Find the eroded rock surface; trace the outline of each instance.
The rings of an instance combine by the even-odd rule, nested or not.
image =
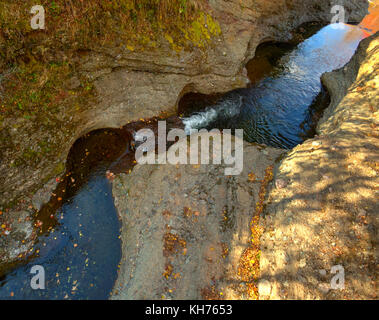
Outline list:
[[[163,39],[155,50],[136,52],[130,51],[124,46],[109,48],[98,46],[96,50],[83,48],[83,53],[71,58],[77,67],[77,75],[72,75],[62,89],[62,97],[66,96],[79,85],[78,75],[83,76],[92,81],[97,93],[96,102],[88,101],[87,105],[79,107],[70,105],[70,100],[60,107],[58,100],[55,108],[59,109],[53,119],[40,119],[36,117],[32,122],[20,117],[16,119],[6,117],[1,124],[0,138],[3,144],[0,166],[0,205],[5,207],[22,198],[29,202],[34,193],[53,177],[61,174],[70,148],[76,139],[92,130],[107,127],[119,127],[134,120],[156,116],[163,111],[174,111],[181,94],[190,91],[208,93],[223,92],[246,85],[247,79],[244,66],[254,55],[256,47],[263,41],[272,40],[286,41],[291,38],[291,30],[306,22],[313,21],[331,22],[330,0],[316,2],[299,0],[269,2],[265,1],[245,1],[243,5],[238,1],[214,0],[209,3],[208,10],[218,23],[222,32],[220,36],[212,38],[208,48],[200,49],[194,46],[192,50],[174,51],[167,40]],[[357,0],[346,3],[345,7],[351,21],[360,21],[366,13],[367,5],[366,0]],[[40,153],[45,147],[36,142],[41,139],[57,152],[53,157],[43,157],[36,163],[32,164],[29,158]],[[27,162],[21,166],[16,163],[18,159]]]
[[[264,41],[273,40],[285,41],[291,38],[291,30],[306,22],[313,21],[329,22],[332,16],[330,12],[331,5],[329,0],[315,1],[311,0],[245,1],[242,6],[240,1],[213,0],[209,2],[209,12],[219,24],[222,32],[220,36],[212,39],[210,45],[204,51],[197,48],[189,51],[176,52],[164,38],[154,51],[133,52],[124,47],[90,49],[86,48],[76,57],[62,57],[62,61],[72,58],[76,68],[76,74],[66,81],[52,108],[56,108],[56,112],[51,116],[45,117],[44,113],[38,114],[29,119],[22,117],[7,117],[0,122],[1,153],[0,158],[0,210],[12,209],[2,216],[5,223],[12,221],[12,212],[27,211],[29,215],[38,210],[42,202],[32,196],[43,187],[44,196],[39,199],[47,199],[53,190],[55,184],[47,183],[63,173],[68,153],[75,140],[92,130],[107,127],[118,127],[135,120],[155,116],[163,111],[174,111],[181,95],[189,91],[208,93],[223,92],[246,85],[247,79],[244,66],[249,59],[253,57],[257,45]],[[97,91],[96,102],[91,99],[79,106],[69,98],[79,85],[84,88],[89,84],[78,81],[84,76]],[[366,0],[357,0],[344,3],[350,21],[360,21],[366,13],[367,5]],[[0,236],[4,248],[11,247],[14,239],[1,232]],[[0,254],[0,267],[5,262],[10,262],[7,255]],[[8,93],[1,90],[0,99]],[[48,80],[42,77],[41,87]],[[60,104],[60,99],[65,99],[65,104]]]
[[[224,176],[225,165],[137,165],[130,175],[120,174],[113,183],[113,192],[115,203],[122,220],[122,259],[118,277],[113,292],[113,299],[196,299],[209,298],[246,299],[248,282],[238,274],[242,253],[248,248],[251,238],[250,223],[254,215],[265,173],[271,169],[274,162],[284,151],[245,143],[243,172],[237,176]]]
[[[288,152],[245,144],[244,170],[240,176],[224,177],[222,166],[173,166],[169,165],[151,166],[137,166],[130,175],[122,174],[115,180],[113,190],[116,205],[123,222],[122,238],[123,244],[123,256],[113,299],[189,299],[207,298],[250,299],[249,288],[251,284],[241,272],[244,256],[254,236],[249,224],[259,222],[252,219],[265,195],[261,193],[268,167],[274,168],[275,179],[271,183],[266,210],[260,212],[260,226],[264,233],[260,239],[260,273],[258,289],[260,299],[376,299],[378,207],[378,106],[376,102],[378,91],[378,57],[379,41],[377,36],[363,41],[351,62],[340,70],[323,76],[323,81],[330,91],[332,101],[318,127],[319,135]],[[334,275],[337,287],[344,278],[344,289],[332,288]],[[254,255],[247,264],[254,265]]]
[[[318,136],[294,148],[281,163],[276,173],[276,182],[270,196],[265,219],[261,220],[265,230],[261,240],[261,279],[259,290],[261,299],[377,299],[378,229],[378,184],[379,146],[378,125],[379,119],[378,106],[379,84],[379,37],[377,35],[363,41],[353,59],[343,69],[323,75],[323,81],[330,92],[332,101],[318,127]],[[331,285],[333,277],[341,273],[342,268],[333,275],[332,268],[339,265],[344,268],[345,280],[344,289],[334,289]]]

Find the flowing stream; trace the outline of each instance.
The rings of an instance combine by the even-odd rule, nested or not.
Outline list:
[[[312,120],[313,112],[319,108],[320,101],[325,101],[320,78],[323,73],[332,71],[345,65],[353,55],[359,43],[365,36],[362,31],[355,33],[353,37],[347,37],[352,31],[357,30],[356,26],[341,24],[333,24],[325,27],[313,36],[298,45],[298,47],[283,56],[267,77],[251,87],[230,92],[218,100],[216,104],[206,107],[204,111],[196,112],[182,119],[188,134],[193,129],[205,128],[209,129],[216,128],[244,129],[244,139],[250,142],[255,142],[279,148],[292,148],[310,136],[314,122]]]

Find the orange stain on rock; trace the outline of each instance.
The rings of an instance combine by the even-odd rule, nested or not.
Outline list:
[[[376,33],[379,29],[379,0],[374,0],[370,2],[369,9],[369,13],[362,21],[359,25],[361,28],[365,29],[364,31],[366,36],[369,36]]]

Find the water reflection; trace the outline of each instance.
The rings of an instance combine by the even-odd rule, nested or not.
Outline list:
[[[320,78],[322,74],[339,68],[346,64],[351,58],[360,42],[365,36],[364,32],[358,27],[344,24],[334,24],[325,27],[312,37],[299,44],[296,49],[282,57],[269,76],[250,88],[236,90],[227,94],[215,105],[208,107],[202,112],[197,112],[191,116],[183,119],[187,132],[191,129],[208,128],[229,128],[233,129],[240,128],[244,129],[246,141],[256,142],[282,148],[291,148],[303,141],[311,128],[310,115],[312,111],[309,107],[318,100],[322,88]],[[347,34],[354,35],[347,38]]]
[[[107,179],[100,177],[95,177],[71,200],[66,203],[57,214],[60,225],[56,227],[55,231],[40,237],[36,249],[40,257],[33,260],[27,265],[19,268],[9,274],[0,284],[0,299],[6,299],[12,298],[17,299],[107,299],[116,278],[116,270],[121,257],[120,242],[118,238],[120,225],[113,202],[111,188]],[[41,265],[45,268],[46,276],[46,290],[33,290],[30,286],[31,275],[30,271],[33,265]]]

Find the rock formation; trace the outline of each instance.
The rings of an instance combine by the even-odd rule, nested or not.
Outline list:
[[[379,92],[378,74],[379,66],[379,34],[363,41],[353,59],[342,69],[324,75],[322,79],[331,94],[331,102],[317,128],[318,136],[291,150],[281,163],[276,173],[276,181],[285,181],[285,188],[275,187],[271,190],[265,218],[262,222],[265,232],[261,239],[261,280],[259,290],[261,299],[377,299],[376,285],[378,257],[377,253],[378,239],[378,150],[379,146],[378,125],[378,106],[377,99]],[[331,281],[336,274],[331,273],[332,268],[339,265],[344,268],[345,282],[345,290],[334,290],[331,286]]]

